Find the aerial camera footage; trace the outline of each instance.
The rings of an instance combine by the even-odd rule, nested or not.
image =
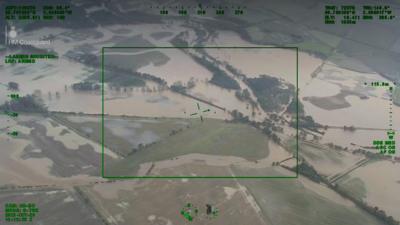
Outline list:
[[[16,1],[0,1],[0,211],[0,224],[37,225],[349,225],[400,225],[400,119],[400,1],[369,1],[282,0],[276,1],[192,1],[64,0]]]

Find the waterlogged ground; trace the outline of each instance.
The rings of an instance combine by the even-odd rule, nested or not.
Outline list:
[[[101,156],[99,117],[72,115],[49,118],[37,115],[22,115],[16,121],[0,115],[0,185],[58,185],[70,188],[75,185],[86,185],[85,193],[92,201],[95,209],[101,212],[109,223],[128,224],[178,224],[184,222],[178,212],[186,202],[195,202],[201,207],[208,203],[216,204],[221,211],[220,216],[212,221],[202,214],[193,224],[298,224],[382,224],[328,188],[301,177],[296,180],[225,180],[203,182],[199,180],[180,179],[135,181],[120,181],[113,183],[92,184],[99,181]],[[294,175],[271,163],[290,158],[291,154],[281,147],[273,144],[261,133],[249,127],[223,122],[230,118],[229,111],[236,109],[251,117],[252,111],[246,103],[238,101],[233,92],[206,83],[213,75],[179,50],[172,49],[158,54],[158,60],[143,63],[138,70],[163,78],[170,85],[180,80],[184,85],[191,79],[195,79],[195,87],[188,92],[194,96],[217,105],[226,110],[201,102],[200,107],[209,110],[204,123],[191,114],[198,111],[197,100],[166,90],[161,90],[153,83],[147,82],[146,87],[118,91],[105,87],[104,112],[111,115],[136,117],[107,118],[105,125],[106,142],[105,157],[109,171],[118,173],[110,175],[204,176],[221,175],[263,176],[270,175]],[[374,128],[388,128],[389,95],[385,90],[366,87],[364,82],[387,81],[374,72],[363,73],[341,68],[328,61],[314,74],[323,61],[308,54],[299,52],[297,75],[295,51],[275,48],[263,50],[242,50],[235,54],[227,50],[207,50],[208,54],[223,62],[227,62],[251,78],[264,74],[281,78],[294,84],[298,81],[300,97],[307,115],[311,115],[317,123],[337,126],[350,125]],[[5,97],[9,92],[5,84],[11,81],[19,82],[21,95],[34,93],[41,97],[50,111],[98,114],[102,113],[102,98],[99,92],[73,92],[69,86],[97,72],[96,68],[69,60],[65,55],[71,49],[99,55],[101,47],[114,45],[171,46],[170,39],[186,29],[181,23],[171,21],[161,25],[136,25],[101,27],[83,30],[51,29],[56,36],[54,50],[60,55],[57,61],[42,61],[33,65],[3,66],[4,74],[0,79],[0,104],[9,99]],[[373,206],[377,206],[398,220],[399,188],[398,163],[380,161],[368,163],[338,180],[338,185]],[[301,155],[323,176],[332,176],[350,167],[361,158],[348,152],[334,152],[330,149],[304,148]],[[48,193],[24,192],[14,196],[1,194],[0,198],[9,201],[15,199],[30,200],[34,198],[49,199],[49,203],[57,201],[63,209],[81,218],[78,213],[88,209],[84,224],[98,224],[95,212],[84,207],[74,192],[57,191]],[[322,143],[333,143],[349,147],[370,145],[373,139],[384,137],[384,131],[359,131],[352,132],[328,129],[321,139]],[[235,33],[222,31],[204,44],[217,46],[253,46]],[[26,34],[33,40],[51,31],[47,28]],[[6,134],[9,125],[18,130],[21,135],[15,139]],[[396,115],[400,115],[400,107],[393,107],[394,128],[400,128]],[[257,110],[254,120],[262,121],[266,114]],[[197,38],[191,29],[187,36],[189,43]],[[40,202],[41,208],[52,211],[48,204]],[[123,160],[119,153],[131,154]],[[138,51],[134,54],[142,54],[147,51]],[[40,222],[46,222],[46,218],[40,218]],[[239,81],[241,88],[246,87]]]
[[[1,182],[2,185],[11,184],[23,185],[44,184],[54,183],[61,184],[77,182],[83,181],[88,182],[96,180],[100,172],[100,154],[101,148],[99,144],[81,137],[72,131],[50,119],[39,115],[33,116],[28,116],[20,115],[14,124],[10,124],[5,116],[1,116],[1,123],[11,125],[9,129],[15,129],[19,131],[19,135],[15,137],[8,136],[5,128],[0,135],[0,142],[4,149],[1,153],[1,157],[2,162],[0,166]],[[115,154],[106,149],[105,152],[105,157],[111,161],[117,158]]]
[[[365,201],[372,206],[376,206],[385,211],[389,215],[398,220],[400,214],[399,207],[397,207],[400,203],[399,191],[400,189],[400,176],[398,172],[400,168],[400,164],[387,161],[378,161],[374,162],[371,162],[355,170],[339,182],[339,187],[343,187],[343,189]]]

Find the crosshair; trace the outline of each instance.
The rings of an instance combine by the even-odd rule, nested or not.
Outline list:
[[[203,122],[204,118],[203,120],[203,114],[207,112],[210,112],[210,109],[201,110],[199,103],[197,103],[197,108],[198,112],[190,114],[190,116],[194,116],[199,115],[202,122]]]

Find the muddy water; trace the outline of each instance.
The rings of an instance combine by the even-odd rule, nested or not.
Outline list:
[[[400,168],[400,164],[398,163],[394,164],[390,162],[386,161],[379,161],[367,165],[358,169],[351,173],[351,177],[358,177],[365,183],[366,191],[367,189],[366,200],[370,205],[377,206],[391,216],[398,220],[400,219],[400,209],[398,206],[400,203],[400,198],[399,194],[400,186],[400,176],[399,172]]]
[[[300,92],[300,98],[314,96],[323,97],[335,95],[341,90],[347,89],[368,97],[368,99],[361,99],[358,96],[352,95],[345,97],[346,101],[351,105],[350,107],[332,110],[325,110],[314,105],[307,101],[303,101],[306,113],[312,116],[315,121],[323,124],[336,126],[351,125],[360,127],[381,128],[387,128],[389,123],[389,110],[390,104],[388,91],[382,88],[368,88],[363,82],[380,81],[387,81],[385,79],[376,74],[369,74],[361,73],[344,69],[332,65],[328,65],[323,68],[322,73],[316,78]],[[396,115],[400,115],[400,107],[393,106],[393,112],[394,118],[393,120],[394,128],[400,128],[400,120],[396,120]],[[331,75],[324,74],[324,70],[329,71]]]
[[[139,73],[140,72],[148,73],[154,75],[163,79],[171,86],[174,82],[180,81],[185,84],[192,78],[203,80],[212,78],[211,72],[206,69],[195,62],[193,60],[180,50],[176,49],[165,49],[167,50],[160,51],[171,59],[167,63],[161,66],[148,65],[139,69]]]
[[[28,67],[24,65],[16,67],[12,66],[6,66],[4,69],[4,73],[0,78],[0,83],[5,84],[11,81],[19,83],[19,89],[18,93],[21,95],[31,94],[36,90],[40,90],[43,96],[47,97],[49,91],[54,98],[56,92],[63,93],[65,85],[69,86],[74,83],[81,81],[83,75],[90,72],[81,64],[68,61],[64,59],[59,59],[59,61],[38,62],[37,64],[33,64]],[[0,87],[1,92],[10,92],[5,89],[7,88]],[[7,100],[2,97],[1,100]]]
[[[214,57],[222,61],[225,61],[239,69],[245,74],[250,77],[254,77],[263,74],[271,75],[282,78],[291,83],[296,85],[296,52],[292,50],[279,48],[265,48],[263,49],[225,49],[207,49],[207,52]],[[299,66],[298,65],[299,86],[300,88],[310,81],[312,72],[320,65],[321,65],[323,61],[306,53],[299,52],[298,60]],[[240,38],[238,34],[226,31],[221,31],[211,44],[218,46],[257,46]]]
[[[198,101],[191,98],[180,95],[167,90],[160,92],[142,92],[140,88],[136,88],[132,91],[124,92],[118,92],[110,90],[107,90],[104,98],[104,113],[112,115],[125,115],[149,117],[170,117],[193,118],[189,114],[198,112],[197,105]],[[102,99],[100,94],[92,93],[82,93],[70,91],[69,92],[61,94],[60,99],[46,100],[50,109],[54,111],[83,112],[91,114],[102,114],[101,105]],[[211,110],[211,112],[203,115],[206,117],[224,119],[229,119],[230,115],[226,112],[209,105],[200,102],[201,108],[206,108]]]
[[[237,110],[253,119],[260,121],[265,117],[265,113],[261,110],[255,108],[255,117],[252,117],[252,108],[245,102],[238,100],[235,95],[235,91],[230,91],[205,82],[198,82],[194,88],[189,91],[189,93],[199,98],[209,101],[230,111]]]
[[[323,124],[334,126],[348,126],[352,125],[357,127],[380,128],[389,129],[389,111],[390,105],[388,88],[376,87],[369,87],[364,84],[365,82],[369,83],[375,81],[388,81],[384,78],[375,73],[362,73],[340,68],[335,65],[329,63],[324,66],[319,74],[305,87],[300,92],[300,98],[313,96],[320,97],[329,97],[337,94],[342,90],[350,90],[360,95],[367,96],[366,100],[354,95],[348,95],[345,99],[350,105],[349,107],[331,110],[326,110],[318,107],[307,101],[303,101],[305,112],[313,117],[316,122]],[[322,139],[323,144],[331,142],[337,144],[348,147],[357,148],[360,146],[352,146],[351,143],[363,146],[371,146],[374,139],[386,139],[386,131],[362,130],[358,130],[354,132],[345,131],[338,129],[328,129]],[[400,115],[400,107],[393,106],[393,129],[398,130],[400,127],[400,122],[398,115]],[[396,135],[396,141],[400,142],[400,137]]]

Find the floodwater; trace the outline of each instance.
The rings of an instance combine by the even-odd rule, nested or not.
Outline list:
[[[400,173],[399,175],[400,168],[400,164],[396,163],[394,164],[388,161],[378,161],[366,165],[357,169],[350,174],[351,177],[357,177],[361,179],[364,183],[367,191],[366,196],[366,202],[373,206],[377,206],[391,216],[398,220],[400,219],[400,208],[398,207],[400,203],[400,197],[399,193],[400,187]]]
[[[252,117],[252,107],[246,102],[241,101],[235,97],[235,91],[230,91],[208,83],[206,82],[198,82],[194,88],[189,91],[189,93],[195,96],[204,100],[209,101],[230,111],[237,110],[245,115],[249,116],[250,118],[258,121],[262,121],[265,116],[265,112],[260,109],[255,109],[255,118]]]
[[[296,55],[296,51],[290,49],[276,48],[262,48],[258,49],[207,49],[207,52],[214,57],[222,61],[225,61],[242,71],[247,77],[256,77],[262,74],[270,75],[281,78],[295,85],[296,85],[296,72],[297,68]],[[310,81],[312,72],[322,64],[322,60],[321,60],[306,53],[299,52],[298,59],[298,76],[299,88],[303,87],[306,83]],[[211,44],[215,46],[235,46],[239,47],[248,46],[257,46],[240,38],[239,35],[233,32],[225,31],[221,31]],[[267,47],[274,47],[272,46],[264,46]]]
[[[49,93],[55,98],[56,92],[63,93],[64,91],[65,85],[69,86],[74,83],[80,82],[83,76],[89,73],[89,70],[82,64],[72,62],[65,59],[60,59],[53,61],[41,61],[35,64],[25,65],[18,66],[18,67],[9,65],[5,66],[4,73],[0,78],[0,83],[5,84],[12,81],[19,83],[19,89],[18,93],[21,95],[33,94],[36,90],[40,90],[42,96],[47,97]],[[1,92],[10,93],[4,86],[0,87]],[[6,94],[0,98],[3,102],[10,99],[5,98]]]
[[[166,90],[162,91],[143,92],[140,88],[135,88],[133,91],[121,92],[110,90],[106,90],[104,98],[104,113],[111,115],[121,115],[151,117],[167,117],[190,118],[194,118],[189,114],[198,113],[197,105],[198,101],[194,99]],[[85,93],[69,91],[65,93],[62,93],[59,99],[46,100],[50,109],[54,111],[78,112],[82,112],[90,114],[101,114],[102,96],[98,93]],[[201,102],[199,102],[201,108],[210,109],[210,113],[203,114],[204,117],[224,119],[229,119],[230,115],[226,112],[222,110]],[[154,86],[150,86],[152,91]]]
[[[81,112],[95,114],[101,114],[101,95],[97,93],[74,92],[69,89],[65,92],[64,87],[80,81],[86,76],[93,72],[82,64],[72,62],[61,56],[69,50],[79,45],[89,43],[96,49],[114,44],[110,42],[115,36],[123,36],[130,37],[140,34],[146,39],[158,46],[171,46],[169,41],[172,36],[157,40],[150,36],[153,32],[167,31],[176,34],[185,30],[178,22],[173,21],[160,25],[128,25],[104,27],[98,27],[94,31],[101,32],[101,36],[95,37],[90,35],[84,38],[85,30],[78,30],[76,36],[68,36],[70,31],[65,29],[51,29],[45,28],[35,32],[25,33],[28,37],[33,39],[42,37],[46,33],[54,33],[57,38],[52,46],[59,54],[60,58],[54,61],[50,60],[31,65],[4,65],[4,75],[0,77],[0,83],[7,84],[10,80],[20,83],[20,94],[30,94],[37,90],[41,91],[43,100],[51,111]],[[322,61],[306,53],[299,52],[299,76],[300,98],[313,96],[322,97],[333,96],[345,88],[368,96],[368,99],[361,99],[357,96],[351,95],[345,98],[351,107],[333,110],[325,110],[314,105],[307,101],[303,101],[306,114],[311,115],[315,121],[322,124],[338,126],[349,125],[364,127],[381,128],[387,128],[389,121],[388,111],[389,104],[387,91],[375,89],[365,89],[362,83],[373,81],[386,81],[379,74],[361,73],[341,68],[328,62],[322,67],[322,71],[313,80],[311,76],[312,72],[321,65]],[[189,118],[191,113],[197,113],[196,100],[169,91],[157,92],[144,92],[136,89],[128,93],[122,93],[106,90],[105,101],[105,113],[115,115],[157,116]],[[141,72],[146,72],[160,76],[167,81],[169,85],[177,81],[181,81],[185,84],[192,76],[197,81],[195,87],[189,92],[193,95],[212,102],[228,110],[237,109],[241,112],[251,117],[251,109],[247,108],[247,103],[237,100],[233,91],[228,91],[212,85],[208,85],[203,82],[211,78],[211,73],[196,63],[179,50],[175,49],[168,49],[162,52],[172,58],[167,64],[160,66],[149,65],[140,69]],[[207,49],[208,53],[220,60],[228,62],[250,77],[266,74],[279,77],[295,84],[296,78],[296,54],[293,50],[274,48],[265,49]],[[352,142],[362,145],[368,145],[371,136],[382,136],[380,131],[359,131],[348,134],[348,132],[341,133],[340,130],[328,130],[323,138],[323,142],[333,142],[347,145]],[[217,37],[207,43],[207,46],[256,46],[240,38],[238,34],[228,31],[219,31]],[[228,113],[200,102],[202,108],[210,108],[212,112],[203,116],[224,119],[231,117]],[[396,119],[400,113],[400,107],[393,106],[393,121],[395,129],[400,127],[400,120]],[[0,103],[8,99],[4,96],[8,93],[5,86],[0,86]],[[266,115],[262,112],[256,112],[255,120],[261,120]],[[60,99],[55,97],[56,92],[60,93]],[[194,32],[189,32],[189,40]],[[74,41],[63,42],[68,38]]]
[[[313,96],[320,97],[327,97],[336,95],[342,90],[349,90],[361,96],[366,96],[366,99],[362,99],[358,96],[354,95],[349,95],[344,98],[349,103],[349,107],[342,108],[331,110],[326,110],[315,105],[308,101],[302,101],[306,114],[311,115],[315,121],[324,125],[339,126],[351,126],[369,128],[389,129],[390,111],[390,97],[387,88],[377,87],[370,87],[364,84],[365,82],[382,81],[388,82],[385,78],[373,73],[362,73],[341,68],[332,64],[325,64],[320,73],[305,87],[300,92],[300,99]],[[386,131],[382,130],[358,130],[353,132],[345,131],[338,129],[328,129],[322,139],[323,143],[332,143],[340,145],[344,147],[357,148],[360,146],[372,146],[372,140],[387,139]],[[398,119],[400,114],[400,107],[393,105],[392,108],[393,115],[392,122],[394,131],[400,129],[400,120]],[[396,141],[400,141],[399,135],[395,135]],[[351,145],[352,142],[357,145]]]
[[[345,97],[346,101],[351,105],[350,107],[331,110],[326,110],[318,107],[307,101],[302,101],[307,114],[312,116],[315,121],[326,125],[339,126],[351,126],[377,128],[388,128],[389,124],[389,113],[390,103],[387,89],[380,87],[374,88],[366,86],[363,82],[380,81],[388,81],[377,74],[368,74],[352,71],[338,67],[334,65],[325,65],[319,75],[308,85],[300,91],[300,99],[313,96],[322,97],[332,96],[339,93],[342,90],[350,90],[360,95],[367,96],[367,99],[362,99],[358,96],[352,95]],[[396,119],[396,115],[400,115],[400,108],[393,105],[393,120],[394,128],[400,127],[400,121]]]
[[[211,79],[212,75],[211,72],[206,69],[195,62],[188,56],[179,49],[163,49],[161,52],[169,57],[170,59],[166,64],[159,66],[154,66],[153,64],[143,67],[138,70],[140,72],[146,73],[154,75],[163,79],[167,82],[169,86],[176,82],[181,81],[184,85],[192,78],[203,80],[207,79]]]
[[[381,130],[357,130],[352,132],[350,131],[344,131],[341,129],[327,129],[325,133],[321,140],[321,143],[333,143],[340,146],[347,147],[350,149],[357,149],[361,146],[372,146],[374,140],[387,140],[387,135],[385,131]],[[394,137],[396,143],[400,143],[400,136],[398,132]],[[396,151],[395,156],[400,156],[399,150],[398,146]],[[373,149],[372,152],[377,152],[378,150]]]

